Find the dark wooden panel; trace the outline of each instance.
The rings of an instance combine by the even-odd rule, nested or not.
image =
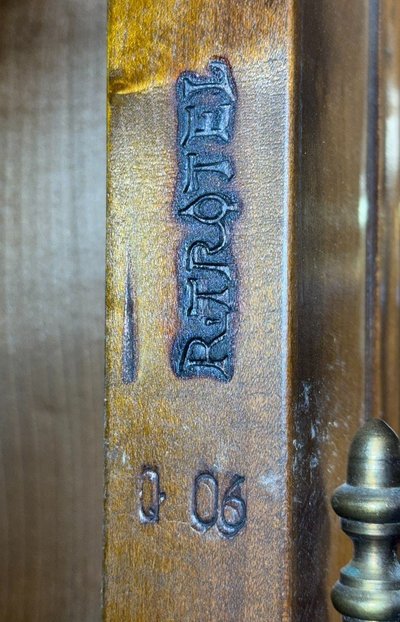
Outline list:
[[[399,280],[399,54],[400,8],[396,0],[347,1],[337,0],[304,0],[301,5],[301,44],[299,48],[301,112],[299,118],[302,134],[299,164],[298,258],[297,265],[298,307],[298,347],[299,415],[296,419],[298,476],[294,520],[297,547],[295,576],[298,619],[341,619],[330,603],[329,592],[341,568],[350,558],[349,542],[339,530],[339,524],[330,507],[330,497],[335,487],[345,479],[347,450],[358,425],[365,417],[383,417],[399,430],[399,317],[398,302]]]
[[[0,470],[1,505],[0,514],[0,619],[12,622],[92,622],[100,618],[101,552],[103,339],[105,110],[104,105],[105,71],[105,2],[100,0],[2,1],[0,18],[0,153],[0,280],[1,298],[0,377],[1,413]]]
[[[376,208],[373,233],[375,241],[374,256],[371,258],[374,266],[374,355],[373,366],[376,371],[374,387],[373,414],[378,417],[384,417],[398,432],[400,428],[400,324],[399,303],[400,281],[400,213],[399,209],[400,195],[400,3],[395,0],[387,0],[378,3],[377,17],[379,24],[376,53],[377,85],[377,125],[375,129],[374,139],[376,144]]]
[[[369,14],[368,3],[363,0],[304,0],[301,4],[298,47],[300,101],[299,122],[301,145],[297,172],[298,190],[298,208],[296,216],[296,274],[297,306],[296,321],[298,402],[294,421],[296,449],[293,487],[294,497],[293,511],[295,550],[294,580],[295,620],[301,622],[342,619],[330,604],[330,590],[338,575],[339,569],[350,557],[350,542],[340,531],[337,519],[330,507],[330,496],[337,485],[344,481],[348,447],[365,413],[366,379],[366,282],[368,269],[366,231],[370,206],[367,193],[368,157]]]

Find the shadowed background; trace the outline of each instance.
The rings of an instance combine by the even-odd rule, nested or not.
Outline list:
[[[1,153],[0,176],[0,370],[1,431],[0,436],[0,619],[9,622],[94,622],[100,619],[102,520],[102,465],[104,290],[105,169],[105,73],[106,13],[105,0],[3,0],[0,5],[0,137]]]

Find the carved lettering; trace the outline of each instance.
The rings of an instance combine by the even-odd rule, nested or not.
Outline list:
[[[152,468],[144,467],[142,471],[141,479],[140,500],[140,508],[139,512],[141,523],[156,523],[159,521],[160,509],[160,505],[166,498],[165,493],[160,491],[160,480],[158,471]]]
[[[192,526],[201,533],[204,533],[216,525],[217,529],[222,536],[229,539],[234,537],[245,527],[247,516],[247,505],[245,500],[242,495],[241,487],[245,481],[245,477],[238,475],[234,475],[231,480],[230,484],[224,493],[219,507],[219,484],[217,476],[209,472],[201,472],[194,481],[192,508]]]
[[[180,329],[175,341],[171,357],[173,369],[179,377],[209,377],[228,382],[233,376],[234,335],[230,318],[236,311],[237,288],[236,269],[231,247],[232,226],[240,210],[240,200],[234,183],[235,174],[231,152],[236,108],[236,90],[229,66],[223,59],[210,61],[206,77],[188,72],[181,75],[177,83],[178,129],[178,173],[174,203],[175,216],[187,225],[186,236],[179,252],[178,261]]]
[[[181,370],[181,375],[186,376],[194,375],[198,368],[214,370],[227,379],[231,376],[230,361],[226,353],[229,345],[226,343],[228,331],[228,313],[221,312],[213,318],[208,317],[204,321],[207,327],[215,327],[217,333],[215,337],[208,341],[202,338],[196,337],[187,340],[180,360]]]
[[[207,109],[200,109],[193,105],[186,107],[187,119],[187,125],[186,132],[183,138],[182,145],[183,146],[196,137],[218,137],[224,142],[229,142],[229,137],[228,128],[231,114],[231,104],[223,104],[211,110]]]
[[[192,524],[199,532],[204,533],[211,528],[217,523],[218,515],[218,503],[219,499],[218,482],[212,473],[207,472],[203,472],[195,477],[193,495],[192,520]],[[206,498],[201,500],[201,495]]]
[[[235,101],[234,89],[231,76],[225,61],[221,60],[214,60],[209,63],[209,70],[212,78],[204,78],[191,73],[184,74],[181,78],[182,84],[182,92],[184,100],[191,97],[194,93],[196,95],[203,91],[208,91],[211,89],[223,91],[226,95],[228,100]]]
[[[233,168],[231,162],[227,159],[223,159],[215,161],[210,161],[200,162],[199,157],[197,153],[187,153],[185,167],[186,175],[186,179],[184,189],[184,193],[191,193],[196,192],[200,189],[199,177],[200,173],[217,174],[223,177],[225,180],[230,181],[234,174]]]
[[[220,486],[218,475],[210,470],[201,470],[194,479],[191,495],[190,521],[193,528],[202,534],[215,527],[220,536],[227,539],[232,539],[245,527],[247,519],[247,502],[242,490],[246,477],[236,474],[230,477],[230,484]],[[160,505],[166,498],[166,494],[160,491],[160,480],[158,468],[144,466],[140,478],[139,503],[139,519],[142,524],[158,524],[160,520]]]
[[[199,283],[199,279],[189,278],[188,280],[189,296],[189,303],[188,316],[196,316],[201,315],[205,321],[212,319],[212,315],[209,303],[214,303],[214,305],[222,305],[225,309],[230,311],[230,295],[228,286],[219,291],[211,290],[205,291],[201,291]]]
[[[179,215],[189,216],[195,220],[203,224],[213,224],[220,223],[226,216],[230,212],[234,212],[238,210],[238,206],[237,203],[233,203],[223,196],[218,194],[210,194],[206,195],[200,196],[197,199],[185,206],[179,209]]]
[[[209,247],[208,243],[204,242],[196,242],[188,249],[187,262],[187,271],[190,272],[196,269],[207,270],[216,270],[227,277],[230,282],[231,276],[230,267],[223,263],[214,262],[209,260],[217,251]]]

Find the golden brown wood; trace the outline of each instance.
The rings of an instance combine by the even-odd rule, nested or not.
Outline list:
[[[380,123],[390,124],[388,85],[398,79],[396,62],[384,61],[382,42],[396,46],[388,15],[398,18],[394,3],[339,0],[184,2],[147,2],[111,0],[109,15],[109,190],[107,280],[107,425],[104,614],[106,622],[159,620],[340,621],[330,604],[329,590],[351,552],[328,505],[331,493],[344,478],[349,443],[362,419],[371,414],[382,393],[380,383],[390,384],[398,371],[397,327],[397,215],[398,189],[393,171],[399,157],[389,158],[378,140]],[[240,276],[235,373],[231,382],[224,384],[206,379],[178,379],[171,370],[170,352],[178,327],[177,252],[184,233],[172,210],[177,170],[175,82],[184,69],[203,73],[214,55],[229,59],[238,89],[238,110],[233,151],[243,209],[234,230],[234,251]],[[246,528],[235,538],[226,542],[215,529],[201,535],[192,528],[190,511],[194,477],[206,467],[216,473],[224,488],[232,473],[244,474],[248,514]],[[143,467],[158,468],[161,489],[166,493],[157,524],[140,523],[140,495]],[[136,378],[126,385],[122,381],[122,348],[126,319],[128,282],[131,286]],[[386,247],[391,251],[381,278],[378,258]],[[387,303],[378,311],[378,287],[388,292]],[[388,397],[387,417],[394,421],[395,401]],[[378,189],[386,216],[376,218]],[[384,184],[377,181],[389,165],[393,175]],[[378,228],[384,231],[390,243],[376,242]],[[387,112],[376,113],[384,91]]]
[[[1,402],[0,481],[0,620],[7,622],[94,622],[100,618],[101,555],[103,328],[104,194],[104,158],[105,7],[104,2],[67,0],[40,1],[1,2],[0,15],[0,80],[1,84],[0,131],[1,156],[0,173]]]
[[[215,2],[129,2],[114,0],[110,6],[110,86],[108,251],[107,260],[107,482],[105,568],[105,619],[109,621],[199,620],[289,620],[290,563],[289,526],[288,449],[290,445],[288,367],[288,310],[286,301],[288,226],[292,213],[292,197],[287,191],[287,167],[291,160],[293,141],[290,109],[292,84],[291,46],[292,10],[290,2],[231,1]],[[222,383],[207,379],[185,380],[175,377],[170,365],[170,351],[178,327],[176,253],[183,232],[173,215],[172,204],[176,174],[174,82],[184,68],[204,73],[211,56],[227,56],[232,65],[240,102],[235,135],[234,156],[244,208],[235,228],[234,246],[240,278],[240,327],[237,337],[236,373],[230,383]],[[192,528],[190,512],[195,476],[206,469],[213,470],[225,490],[233,473],[247,477],[243,489],[249,504],[247,527],[233,540],[223,540],[215,527],[202,536]],[[145,465],[157,467],[166,496],[158,524],[139,523],[140,476]],[[134,329],[136,333],[137,380],[125,385],[120,381],[127,274],[133,287]]]

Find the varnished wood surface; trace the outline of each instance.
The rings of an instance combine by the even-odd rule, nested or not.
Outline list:
[[[0,9],[0,143],[1,147],[0,192],[1,389],[0,478],[0,619],[5,622],[96,622],[100,617],[102,515],[103,321],[105,186],[105,3],[97,0],[44,0],[2,1]]]
[[[294,422],[296,448],[292,483],[295,502],[293,507],[295,612],[294,619],[302,622],[323,620],[342,621],[330,602],[330,589],[337,579],[340,568],[351,558],[351,546],[340,530],[338,521],[330,507],[330,497],[335,487],[345,480],[347,453],[352,438],[366,414],[367,336],[366,332],[368,263],[366,231],[369,211],[375,207],[368,202],[367,185],[369,155],[367,146],[369,65],[369,7],[367,2],[339,0],[306,1],[301,3],[299,60],[300,110],[298,119],[301,136],[297,173],[298,197],[296,220],[296,287],[297,301],[296,318],[297,368],[294,381],[298,383],[298,399]]]
[[[330,494],[345,477],[347,449],[358,426],[366,416],[383,415],[397,426],[398,328],[398,230],[396,206],[398,199],[398,140],[393,133],[398,116],[397,7],[391,0],[381,2],[322,0],[221,3],[147,3],[114,1],[110,3],[109,162],[107,397],[107,478],[104,618],[111,622],[123,620],[299,620],[341,620],[330,604],[329,591],[351,551],[330,508]],[[169,368],[169,352],[176,329],[177,305],[175,262],[181,231],[171,216],[175,163],[174,83],[181,70],[204,71],[209,57],[225,55],[232,65],[239,96],[237,163],[245,210],[235,243],[240,275],[240,308],[236,375],[226,390],[208,381],[177,381]],[[249,523],[237,540],[229,543],[192,533],[188,511],[190,483],[199,464],[208,464],[220,474],[243,468],[248,475]],[[139,524],[140,474],[143,464],[158,465],[167,497],[158,525]],[[137,378],[125,387],[120,380],[127,281],[132,282]]]
[[[375,242],[371,262],[374,267],[373,293],[374,343],[374,358],[371,365],[376,372],[374,379],[374,394],[371,406],[372,415],[385,418],[398,432],[400,425],[400,332],[399,309],[400,273],[400,213],[399,209],[400,193],[400,4],[394,0],[386,0],[378,4],[379,33],[377,39],[376,61],[377,77],[377,119],[374,138],[376,145],[376,208],[372,231]]]
[[[106,601],[106,617],[115,621],[152,619],[159,606],[159,620],[169,619],[167,606],[177,619],[196,619],[196,604],[206,575],[202,620],[250,620],[267,606],[266,619],[340,620],[329,604],[329,588],[349,555],[348,545],[329,509],[329,493],[344,478],[344,459],[352,433],[364,414],[382,415],[398,427],[399,347],[398,334],[399,230],[398,215],[399,13],[397,0],[381,1],[379,15],[376,135],[368,150],[366,136],[372,127],[366,83],[372,78],[368,55],[369,19],[366,2],[323,2],[317,10],[315,2],[304,1],[291,44],[278,16],[285,2],[253,3],[251,15],[244,4],[234,4],[228,21],[223,5],[188,3],[163,5],[167,17],[185,23],[186,48],[159,47],[156,64],[145,33],[157,23],[157,5],[135,2],[135,12],[151,8],[133,30],[133,8],[126,2],[115,31],[114,66],[110,87],[114,103],[136,91],[143,95],[151,113],[160,110],[144,93],[151,88],[149,74],[158,88],[188,66],[203,70],[210,53],[222,53],[224,37],[228,56],[239,62],[254,50],[262,55],[269,37],[296,49],[292,67],[299,81],[291,94],[302,102],[295,121],[301,129],[300,155],[290,180],[297,199],[286,260],[292,257],[293,365],[290,379],[296,399],[276,439],[287,447],[291,465],[281,492],[289,500],[259,550],[264,562],[259,575],[269,586],[258,600],[262,585],[242,581],[241,573],[254,573],[254,548],[245,546],[246,560],[215,553],[217,569],[191,553],[199,581],[171,580],[171,597],[158,603],[160,582],[168,595],[168,581],[163,574],[173,563],[176,539],[169,538],[166,557],[136,581],[133,564],[106,566]],[[0,511],[0,618],[12,622],[65,620],[91,622],[99,619],[101,534],[102,335],[104,211],[104,115],[103,111],[105,6],[91,1],[46,2],[2,2],[0,30],[1,122],[0,211],[2,238],[0,249],[2,419],[0,449],[2,503]],[[130,555],[117,507],[112,525],[116,560]],[[124,444],[119,447],[125,471],[127,497],[137,486]],[[366,179],[371,161],[376,164],[377,192],[368,191]],[[174,141],[172,119],[165,111],[162,141]],[[271,575],[274,548],[281,545],[279,560],[291,566]],[[145,428],[148,455],[153,451],[152,428]],[[241,165],[245,181],[251,185],[244,149]],[[141,613],[133,614],[133,599],[141,591]],[[372,256],[367,254],[367,226],[375,243]],[[152,40],[161,44],[167,33],[156,27]],[[130,142],[131,113],[122,112]],[[161,434],[175,442],[180,432],[168,434],[160,423]],[[146,141],[134,144],[138,163]],[[367,313],[373,320],[371,333],[364,331]],[[141,54],[140,63],[131,62],[137,48]],[[150,547],[140,560],[146,568]],[[187,505],[179,509],[185,522]],[[365,340],[372,340],[367,357]],[[177,495],[178,477],[171,486]]]
[[[272,622],[290,621],[290,459],[291,452],[289,362],[287,284],[288,222],[292,214],[292,195],[287,192],[287,168],[292,158],[291,82],[292,11],[290,2],[262,2],[258,0],[211,2],[145,2],[115,0],[110,3],[109,180],[107,276],[107,445],[104,604],[105,621],[116,622],[268,620]],[[185,379],[176,376],[170,366],[171,348],[179,326],[176,256],[184,231],[174,216],[172,206],[176,176],[176,135],[175,82],[183,69],[205,73],[210,57],[228,57],[237,86],[239,103],[232,151],[243,208],[236,225],[232,243],[240,277],[240,290],[234,378],[228,383],[205,378]],[[222,537],[216,526],[202,535],[193,526],[192,503],[195,477],[210,469],[219,480],[222,493],[235,473],[246,477],[242,489],[249,507],[246,527],[232,540]],[[141,473],[146,465],[158,469],[165,498],[157,525],[139,521]],[[124,385],[122,370],[127,283],[132,286],[132,322],[135,345],[135,379]]]
[[[318,11],[313,0],[302,2],[301,67],[301,155],[299,159],[299,209],[297,222],[298,368],[300,417],[295,424],[299,439],[298,465],[297,510],[293,513],[297,543],[296,592],[299,619],[341,619],[330,603],[329,592],[342,566],[350,559],[349,545],[329,507],[331,491],[345,479],[345,456],[354,432],[362,419],[373,416],[385,418],[395,429],[399,429],[399,266],[399,223],[398,219],[399,189],[399,48],[400,16],[398,3],[388,0],[376,2],[321,2]],[[316,469],[306,458],[308,451],[315,459]],[[312,426],[312,439],[307,434],[308,424]],[[304,559],[312,561],[304,571]]]

